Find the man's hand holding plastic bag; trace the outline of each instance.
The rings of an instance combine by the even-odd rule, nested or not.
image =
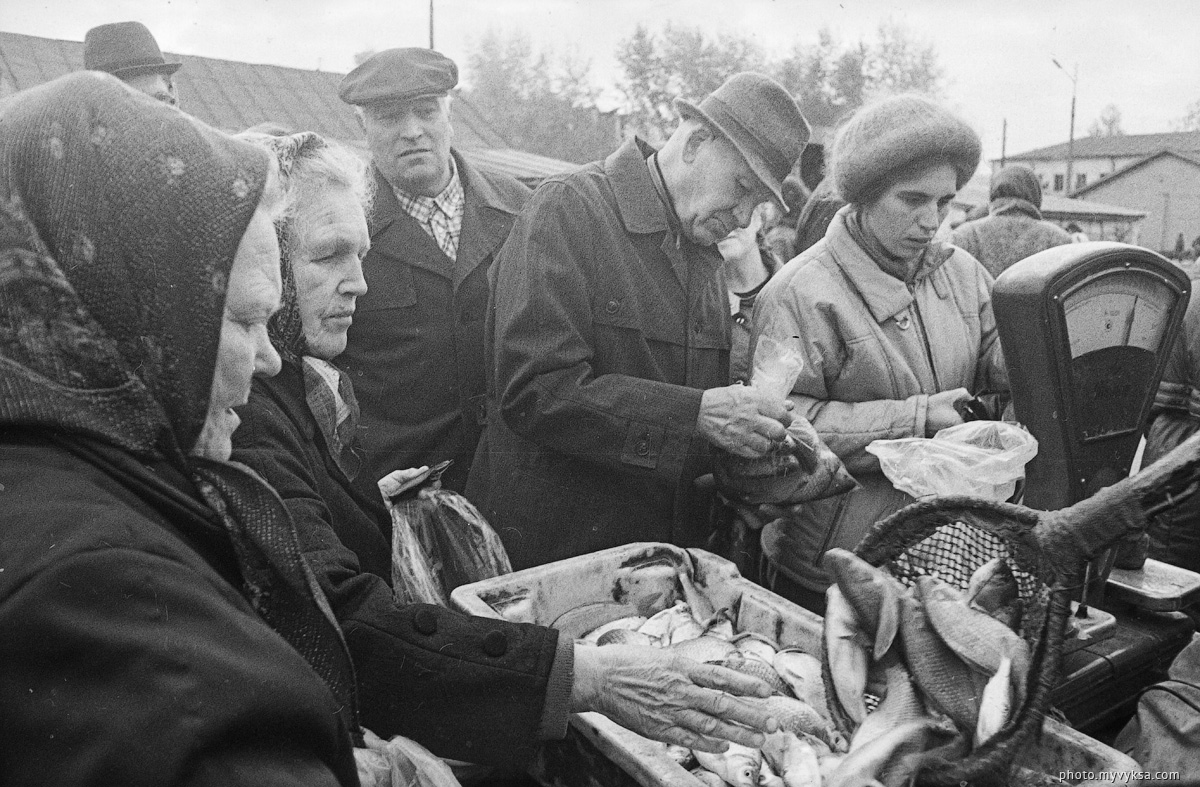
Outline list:
[[[764,503],[790,504],[819,499],[846,492],[857,486],[841,461],[821,440],[810,422],[795,416],[784,434],[763,456],[751,457],[723,454],[718,456],[714,474],[719,488],[741,502],[752,505]],[[803,367],[802,357],[796,349],[764,335],[756,345],[750,389],[769,400],[786,401]]]

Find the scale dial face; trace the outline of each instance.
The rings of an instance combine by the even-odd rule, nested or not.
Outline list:
[[[1085,441],[1137,429],[1146,398],[1155,392],[1146,390],[1145,380],[1153,375],[1161,345],[1178,294],[1161,278],[1139,269],[1127,269],[1113,272],[1087,281],[1064,295],[1061,301],[1070,353],[1071,386],[1079,434]]]
[[[1065,296],[1062,303],[1072,360],[1101,349],[1124,346],[1136,347],[1153,353],[1158,351],[1163,334],[1167,327],[1170,310],[1178,296],[1164,281],[1137,270],[1124,270],[1091,280]]]

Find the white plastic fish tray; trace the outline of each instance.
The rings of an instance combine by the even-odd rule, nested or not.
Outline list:
[[[587,604],[622,603],[622,585],[617,579],[635,567],[659,563],[692,564],[694,584],[717,608],[728,607],[734,614],[737,632],[753,631],[819,656],[822,618],[741,577],[733,563],[701,549],[684,550],[664,543],[636,543],[573,558],[466,585],[453,590],[451,601],[456,608],[474,615],[548,625],[567,612]],[[574,714],[565,740],[545,744],[530,772],[541,784],[565,787],[702,787],[702,783],[673,761],[663,747],[625,729],[596,713]],[[1016,764],[1055,777],[1064,772],[1126,772],[1140,770],[1133,759],[1054,720],[1047,718],[1039,744],[1030,747]],[[1064,783],[1077,784],[1080,780],[1067,778]]]

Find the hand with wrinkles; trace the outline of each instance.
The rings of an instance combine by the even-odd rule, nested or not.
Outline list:
[[[572,711],[597,711],[630,730],[659,741],[714,753],[726,750],[728,741],[756,748],[764,745],[764,734],[778,730],[778,722],[767,711],[734,695],[764,698],[770,696],[770,687],[758,679],[714,665],[702,664],[660,649],[617,644],[601,647],[576,644]]]
[[[733,385],[704,391],[696,429],[710,443],[735,455],[751,459],[762,457],[771,449],[772,445],[783,440],[787,434],[786,427],[793,421],[790,412],[794,404],[788,400],[777,400],[750,386]]]

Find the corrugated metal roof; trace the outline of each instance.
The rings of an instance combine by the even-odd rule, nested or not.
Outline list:
[[[365,137],[352,109],[338,98],[337,88],[343,74],[168,53],[165,58],[184,63],[174,76],[181,108],[212,126],[233,133],[270,120],[292,129],[311,130],[362,149]],[[455,147],[485,168],[504,172],[532,184],[548,176],[576,168],[573,163],[513,149],[466,96],[460,94],[450,103]],[[83,68],[83,43],[0,32],[0,98]]]
[[[1200,154],[1200,131],[1097,137],[1085,137],[1074,139],[1073,158],[1122,158],[1148,156],[1166,149],[1185,153]],[[1006,157],[1006,161],[1037,160],[1066,160],[1069,144],[1065,142]]]

